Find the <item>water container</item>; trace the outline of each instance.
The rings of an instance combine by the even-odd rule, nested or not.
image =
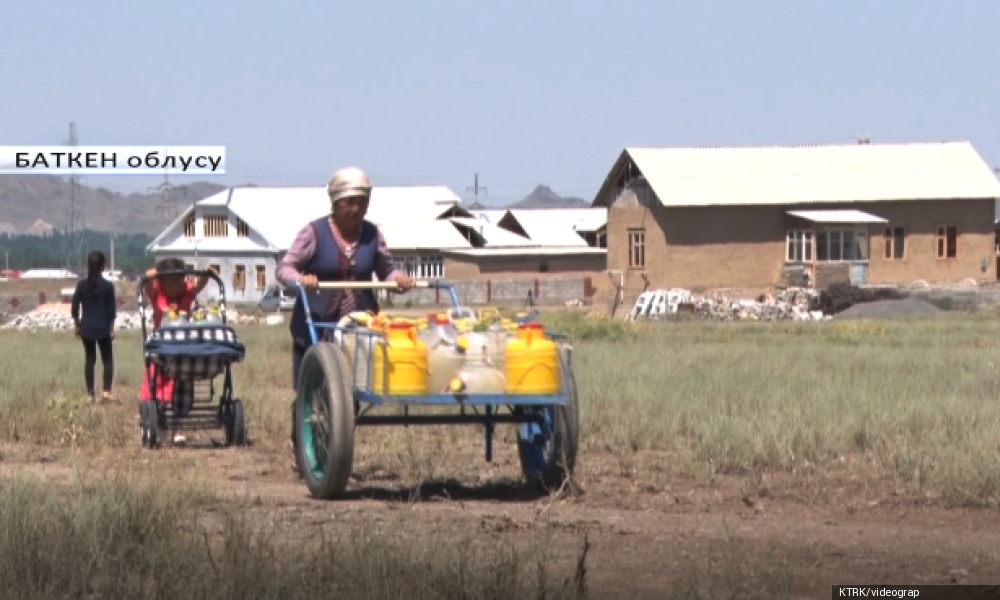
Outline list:
[[[502,394],[505,386],[505,375],[503,365],[503,348],[499,346],[497,334],[487,331],[475,331],[463,334],[458,338],[457,347],[466,356],[461,369],[452,380],[448,392],[455,393],[478,394]]]
[[[454,378],[458,375],[465,365],[466,355],[453,344],[440,343],[428,350],[428,393],[433,394],[449,393],[449,386]]]
[[[386,331],[387,342],[378,342],[372,350],[374,354],[373,385],[375,393],[386,393],[394,395],[423,395],[427,393],[428,379],[428,358],[426,345],[417,338],[416,328],[412,322],[392,322]],[[388,372],[388,390],[384,391],[385,372]],[[388,370],[386,368],[383,347],[388,352]]]
[[[506,349],[506,393],[518,395],[546,395],[560,393],[560,364],[557,344],[546,338],[541,323],[525,323],[520,325],[517,337],[508,341]]]
[[[345,316],[337,323],[343,330],[334,330],[334,342],[344,353],[350,373],[349,380],[355,388],[367,391],[369,370],[371,337],[367,332],[371,331],[368,327],[374,318],[373,314],[361,311],[356,311]]]
[[[449,393],[476,394],[503,394],[505,387],[505,377],[503,372],[486,365],[464,366],[452,380],[448,389]]]
[[[494,333],[472,331],[461,335],[458,342],[459,347],[466,352],[466,366],[485,366],[497,368],[503,365],[505,349],[500,346],[498,336]]]

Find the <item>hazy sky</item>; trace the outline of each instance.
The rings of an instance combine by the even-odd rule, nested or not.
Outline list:
[[[0,145],[65,143],[70,120],[75,120],[81,145],[226,145],[230,174],[219,182],[322,186],[335,169],[352,163],[368,171],[377,185],[446,184],[465,198],[477,171],[492,203],[516,201],[544,182],[561,194],[591,197],[624,146],[813,144],[854,141],[862,133],[879,142],[970,140],[990,164],[1000,167],[1000,2],[993,0],[819,1],[516,1],[311,1],[31,2],[0,0]],[[161,180],[131,176],[86,181],[119,189],[145,189]]]

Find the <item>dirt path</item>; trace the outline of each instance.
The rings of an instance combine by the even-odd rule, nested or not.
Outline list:
[[[464,474],[454,481],[421,485],[419,490],[358,471],[364,481],[352,480],[347,499],[335,502],[313,501],[305,488],[278,459],[268,460],[261,449],[229,450],[206,448],[135,451],[128,468],[162,472],[195,468],[212,479],[212,488],[251,500],[250,505],[287,537],[314,536],[318,527],[334,531],[368,523],[387,522],[418,535],[432,531],[459,540],[469,536],[486,545],[501,540],[526,543],[545,535],[556,555],[552,572],[571,573],[586,535],[588,579],[594,597],[660,597],[665,590],[681,591],[688,583],[728,591],[737,586],[749,593],[790,579],[793,597],[828,598],[831,584],[922,583],[996,583],[1000,577],[1000,512],[993,509],[954,509],[898,503],[852,503],[816,507],[792,500],[746,498],[739,481],[724,482],[713,489],[632,484],[625,480],[598,476],[609,457],[590,455],[583,460],[581,494],[559,498],[537,497],[519,486],[503,456],[492,477]],[[40,463],[7,447],[1,469],[6,476],[18,473],[38,475],[57,481],[70,477],[71,465],[59,456]],[[92,466],[109,464],[110,457],[86,458]]]

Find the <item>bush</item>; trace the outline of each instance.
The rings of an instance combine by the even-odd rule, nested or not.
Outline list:
[[[814,299],[809,310],[820,311],[827,315],[837,314],[857,304],[882,300],[896,300],[904,297],[898,290],[891,288],[860,288],[849,283],[835,283],[822,291],[818,298]]]

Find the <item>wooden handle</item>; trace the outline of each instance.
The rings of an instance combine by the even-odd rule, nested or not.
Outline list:
[[[318,289],[332,290],[337,289],[382,289],[393,290],[398,288],[397,282],[363,282],[354,281],[350,282],[318,282]],[[429,281],[414,281],[414,287],[421,288],[425,288],[429,287]]]

